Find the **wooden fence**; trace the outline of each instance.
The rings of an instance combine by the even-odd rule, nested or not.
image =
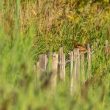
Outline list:
[[[80,84],[83,84],[87,79],[91,78],[92,74],[91,68],[92,62],[92,52],[93,52],[90,46],[91,45],[87,45],[87,48],[83,48],[79,46],[80,47],[76,48],[72,51],[68,53],[69,57],[69,59],[66,59],[65,54],[63,50],[63,47],[60,48],[58,53],[50,53],[49,55],[43,54],[39,56],[39,60],[37,62],[37,75],[39,79],[47,74],[49,74],[48,81],[51,88],[51,89],[55,89],[56,87],[58,77],[60,80],[65,82],[66,73],[66,69],[65,69],[67,64],[69,64],[70,68],[70,92],[71,94],[79,88]],[[108,56],[109,50],[110,49],[108,43],[108,41],[106,41],[104,48],[105,51],[107,56]],[[86,63],[86,67],[85,65]]]

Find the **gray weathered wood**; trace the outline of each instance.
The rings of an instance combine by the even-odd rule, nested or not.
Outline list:
[[[73,58],[74,60],[74,64],[73,77],[73,89],[72,87],[73,90],[72,91],[73,93],[77,91],[78,87],[78,75],[77,71],[78,73],[77,69],[78,63],[77,56],[78,58],[77,53],[77,49],[74,49],[74,54]]]
[[[91,55],[91,49],[89,43],[87,46],[87,55],[88,65],[87,78],[90,78],[91,76],[91,57],[92,53]]]
[[[109,44],[107,39],[105,42],[105,50],[106,58],[108,58],[109,52]]]
[[[57,82],[57,78],[58,64],[58,54],[54,53],[53,52],[52,59],[52,68],[51,72],[52,70],[50,81],[50,86],[52,90],[55,90]]]
[[[74,49],[74,80],[77,80],[77,49]]]
[[[37,67],[36,71],[37,69],[37,78],[39,81],[40,77],[40,69],[39,60],[36,65]]]
[[[70,55],[70,94],[74,93],[73,92],[73,88],[74,84],[73,83],[74,79],[72,78],[74,78],[73,73],[73,51],[71,51],[69,55]]]
[[[63,52],[63,47],[61,47],[59,51],[59,74],[60,80],[63,80],[64,82],[65,78],[65,54]]]
[[[82,83],[85,82],[85,62],[84,53],[81,53],[81,81]]]
[[[47,55],[45,54],[43,54],[39,56],[39,62],[40,66],[44,72],[46,70],[47,62]]]
[[[36,81],[35,86],[36,84],[39,89],[41,86],[41,78],[43,74],[41,74],[40,68],[39,61],[37,61],[36,66],[36,71],[37,75],[35,77]]]
[[[48,59],[46,54],[41,54],[39,57],[39,68],[41,73],[46,71]]]
[[[76,70],[77,71],[76,75],[78,83],[80,83],[80,55],[78,47],[76,51],[77,51],[76,55],[77,53],[77,59],[76,57],[77,61],[77,65]]]
[[[65,75],[66,69],[65,68],[66,64],[65,59],[65,54],[63,54],[63,73],[62,71],[63,75],[62,78],[64,82],[65,80]]]

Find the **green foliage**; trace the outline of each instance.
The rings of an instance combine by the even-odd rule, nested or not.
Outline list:
[[[106,59],[105,55],[103,51],[103,47],[106,39],[110,40],[110,15],[109,0],[62,0],[53,1],[51,0],[5,0],[1,0],[0,7],[0,110],[84,110],[88,109],[92,110],[109,110],[110,92],[110,59]],[[86,88],[84,92],[80,91],[75,95],[71,97],[69,87],[70,86],[69,75],[69,66],[67,66],[66,71],[66,83],[58,82],[57,88],[54,94],[51,93],[50,90],[43,90],[39,87],[39,83],[36,77],[37,72],[33,69],[39,54],[54,51],[58,51],[59,47],[63,46],[66,54],[73,49],[75,44],[78,43],[84,45],[90,43],[93,47],[94,52],[92,58],[92,73],[94,77],[89,83],[89,87]],[[85,96],[80,94],[87,94]],[[98,43],[96,47],[96,42]]]

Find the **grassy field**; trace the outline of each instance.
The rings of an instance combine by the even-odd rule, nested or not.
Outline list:
[[[109,0],[84,0],[86,1],[80,0],[1,0],[0,7],[0,110],[109,110],[110,108],[109,104],[110,100],[110,58],[107,59],[103,51],[105,40],[108,40],[110,43],[110,7]],[[78,44],[84,45],[88,44],[88,43],[92,45],[94,50],[92,62],[92,70],[93,78],[87,82],[87,86],[81,88],[86,88],[82,92],[78,92],[75,96],[71,96],[69,92],[69,77],[68,68],[66,69],[67,73],[67,80],[63,83],[59,82],[56,90],[54,94],[51,94],[47,88],[47,90],[39,88],[39,83],[36,77],[36,71],[33,69],[39,54],[43,53],[57,51],[62,45],[66,54],[71,50]]]

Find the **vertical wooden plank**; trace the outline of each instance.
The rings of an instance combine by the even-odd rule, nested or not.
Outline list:
[[[53,52],[52,59],[52,71],[50,81],[50,86],[52,90],[55,90],[57,82],[57,78],[58,64],[58,54],[54,53]]]
[[[48,59],[46,54],[41,54],[39,57],[39,65],[40,73],[42,73],[46,71]]]
[[[80,57],[79,48],[76,49],[77,53],[76,52],[77,56],[77,66],[76,69],[77,67],[76,71],[77,71],[76,75],[78,83],[80,83]]]
[[[77,49],[74,49],[74,54],[73,58],[74,60],[74,64],[73,77],[73,92],[74,94],[77,90],[78,88],[78,82],[77,75],[78,77],[77,72],[77,60],[78,62],[77,57]]]
[[[37,78],[39,81],[40,77],[40,69],[39,60],[36,65],[37,67]]]
[[[72,78],[74,78],[73,73],[73,51],[71,51],[69,55],[70,55],[70,93],[72,96],[73,90],[73,85],[74,87],[73,83],[74,79]]]
[[[87,55],[88,65],[87,78],[90,78],[91,76],[91,65],[92,67],[91,62],[91,49],[89,43],[87,46]]]
[[[46,72],[48,59],[46,54],[41,54],[39,57],[39,59],[37,63],[37,79],[40,80],[44,77],[46,76],[45,73]]]
[[[37,73],[36,77],[35,75],[36,79],[36,83],[38,89],[39,87],[39,90],[41,86],[41,82],[40,78],[41,80],[40,68],[39,61],[37,61],[36,65],[37,69],[36,67]]]
[[[84,55],[83,51],[81,54],[81,80],[83,84],[85,81],[85,66],[84,61],[85,63]]]
[[[48,52],[47,54],[48,60],[47,68],[47,72],[50,73],[51,72],[52,64],[52,57],[53,53],[52,52]]]
[[[61,81],[62,79],[62,60],[63,52],[63,48],[62,46],[59,50],[59,77]]]
[[[70,53],[70,58],[71,62],[70,69],[70,76],[71,74],[70,78],[71,76],[70,90],[71,95],[72,95],[78,91],[79,89],[80,81],[79,83],[80,78],[78,77],[80,77],[79,72],[80,74],[80,58],[79,49],[75,48],[73,52]],[[74,60],[74,64],[73,62]],[[73,55],[73,53],[74,53],[74,54]]]
[[[65,54],[63,52],[63,47],[61,47],[59,51],[59,74],[60,80],[63,80],[64,82],[65,78]]]
[[[44,56],[44,66],[45,72],[47,69],[48,58],[46,54]]]
[[[109,52],[109,44],[107,39],[105,42],[105,50],[106,58],[108,58]]]
[[[65,54],[63,54],[63,70],[62,74],[63,72],[62,80],[65,81],[65,75],[66,67],[65,69],[66,64],[65,59]]]

